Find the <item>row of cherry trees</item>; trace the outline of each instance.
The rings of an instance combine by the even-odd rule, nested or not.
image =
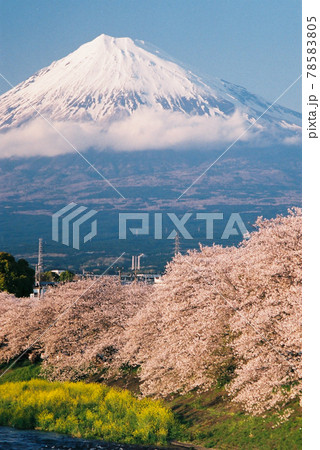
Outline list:
[[[41,356],[47,376],[57,379],[77,379],[99,370],[106,377],[115,376],[123,365],[138,367],[142,393],[146,395],[165,396],[174,392],[185,392],[195,389],[208,389],[216,384],[225,384],[232,399],[242,404],[249,411],[257,414],[274,407],[283,407],[289,400],[300,396],[301,390],[301,211],[297,209],[289,212],[288,216],[267,220],[258,219],[256,231],[238,247],[201,247],[199,251],[191,251],[186,255],[177,255],[167,268],[161,285],[153,287],[136,284],[123,286],[107,276],[94,281],[80,281],[63,285],[49,291],[43,299],[17,299],[7,294],[0,294],[0,361],[8,361],[26,352],[32,360]]]
[[[119,349],[123,344],[123,335],[128,319],[137,313],[147,300],[146,286],[134,284],[122,287],[119,282],[110,277],[102,277],[95,280],[85,280],[69,283],[61,284],[47,292],[43,298],[18,299],[8,294],[0,293],[0,361],[9,361],[23,354],[34,362],[38,359],[43,360],[43,367],[48,378],[66,380],[71,379],[76,380],[110,363]]]

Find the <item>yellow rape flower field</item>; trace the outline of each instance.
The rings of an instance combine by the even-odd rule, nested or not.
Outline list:
[[[138,399],[127,390],[120,391],[101,385],[79,382],[50,382],[39,379],[35,379],[28,381],[11,383],[11,382],[0,385],[0,425],[48,431],[67,434],[77,437],[100,439],[116,442],[135,444],[164,444],[174,436],[176,425],[173,414],[161,401],[148,399]]]

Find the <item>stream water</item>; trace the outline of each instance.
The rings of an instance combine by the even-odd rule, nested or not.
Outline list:
[[[136,450],[140,449],[147,450],[153,450],[157,448],[156,446],[147,447],[143,446],[111,443],[95,440],[90,440],[74,438],[59,434],[32,430],[20,430],[8,427],[0,427],[0,450],[29,450],[52,449],[66,450],[69,449],[85,449],[96,450],[100,449],[119,450]]]

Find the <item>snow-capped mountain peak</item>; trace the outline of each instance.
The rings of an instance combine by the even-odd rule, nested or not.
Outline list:
[[[93,123],[105,126],[117,120],[129,117],[136,111],[148,109],[153,112],[176,112],[187,117],[202,117],[227,119],[237,111],[249,125],[266,109],[270,106],[268,102],[250,93],[246,89],[218,79],[206,83],[198,76],[157,52],[148,51],[143,41],[135,41],[126,37],[116,38],[102,34],[93,40],[82,45],[76,50],[63,58],[42,69],[25,81],[1,96],[0,109],[0,130],[7,130],[21,126],[37,116],[38,112],[54,122],[66,122]],[[272,106],[259,124],[260,128],[270,129],[270,124],[289,133],[296,133],[300,125],[300,114],[279,106]]]

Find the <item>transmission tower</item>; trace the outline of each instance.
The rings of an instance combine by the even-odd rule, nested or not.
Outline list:
[[[36,266],[35,279],[35,286],[39,286],[40,289],[41,278],[41,274],[43,270],[43,242],[42,238],[39,238],[38,257],[38,262]]]

